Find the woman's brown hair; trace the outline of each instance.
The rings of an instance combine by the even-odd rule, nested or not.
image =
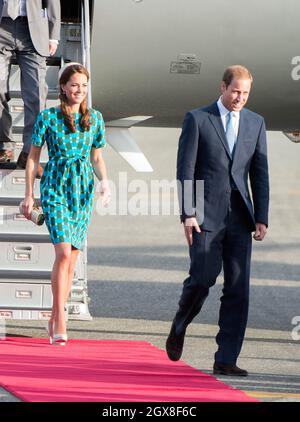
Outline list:
[[[64,117],[64,123],[72,133],[76,133],[76,128],[73,115],[69,110],[68,104],[68,100],[65,94],[62,89],[62,85],[64,85],[69,81],[73,74],[78,73],[85,75],[89,82],[89,73],[85,67],[79,64],[68,65],[61,75],[59,80],[60,92],[59,98],[61,102],[61,110]],[[90,120],[90,112],[87,106],[87,102],[86,98],[81,102],[79,111],[81,115],[80,126],[83,131],[89,131],[91,125]]]

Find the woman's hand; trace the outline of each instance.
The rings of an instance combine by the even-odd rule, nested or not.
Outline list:
[[[22,202],[22,212],[25,217],[29,220],[30,220],[32,211],[35,201],[33,197],[27,196],[26,196],[24,200]]]
[[[111,194],[107,180],[102,180],[101,183],[100,192],[101,202],[104,207],[107,207],[110,201]]]
[[[99,148],[92,148],[91,152],[90,157],[94,172],[96,176],[100,182],[100,197],[102,205],[102,206],[107,207],[110,201],[111,194],[108,182],[106,168],[105,163],[103,159],[101,149]]]

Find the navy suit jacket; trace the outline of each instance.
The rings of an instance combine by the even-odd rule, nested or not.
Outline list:
[[[218,107],[216,102],[209,106],[192,110],[186,114],[179,142],[177,165],[177,179],[179,183],[179,197],[182,221],[191,216],[196,216],[201,229],[209,231],[217,230],[224,222],[228,209],[232,186],[235,185],[245,202],[250,218],[251,230],[255,230],[255,223],[261,223],[268,224],[269,186],[265,120],[259,115],[245,108],[241,110],[240,115],[238,136],[233,157],[231,156]],[[196,199],[204,202],[204,215],[200,215],[199,206],[191,212],[190,199],[195,207]],[[204,180],[204,198],[196,191],[197,180]],[[193,187],[191,195],[185,191],[190,182]],[[248,180],[250,181],[251,193],[250,193]],[[186,186],[183,181],[189,181]]]

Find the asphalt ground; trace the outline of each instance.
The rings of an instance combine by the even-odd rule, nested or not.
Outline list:
[[[68,321],[68,333],[71,338],[94,339],[126,339],[147,341],[163,349],[173,316],[176,310],[182,283],[187,274],[189,265],[188,252],[178,215],[111,215],[101,216],[95,210],[88,237],[88,281],[92,321]],[[249,371],[248,378],[219,377],[226,383],[238,388],[263,401],[300,401],[300,217],[300,168],[299,163],[300,145],[292,143],[280,133],[268,132],[268,141],[271,189],[270,224],[266,239],[262,242],[253,242],[250,312],[245,341],[238,364]],[[155,170],[150,174],[136,173],[109,147],[104,152],[110,178],[118,186],[121,171],[123,183],[126,177],[129,187],[128,199],[146,212],[152,180],[174,181],[177,146],[180,129],[136,128],[130,130]],[[222,286],[222,275],[220,275],[200,313],[188,328],[182,360],[211,375],[214,354],[216,347],[215,339]],[[46,335],[43,321],[6,321],[7,335],[16,336],[42,337]],[[174,194],[152,192],[151,203],[160,206],[176,202]],[[5,391],[0,389],[0,401],[18,400]],[[119,208],[123,214],[125,198]],[[297,326],[291,321],[299,315]],[[145,189],[139,196],[139,186]]]

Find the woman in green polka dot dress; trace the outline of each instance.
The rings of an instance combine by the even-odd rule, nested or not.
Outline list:
[[[88,109],[86,100],[89,76],[88,72],[81,64],[69,64],[63,69],[59,80],[60,86],[60,106],[47,109],[39,113],[32,136],[32,147],[28,158],[26,170],[26,191],[23,206],[24,215],[29,219],[34,202],[33,188],[40,157],[41,148],[46,141],[48,149],[49,160],[44,170],[40,185],[41,195],[41,202],[46,222],[55,251],[55,259],[51,278],[53,298],[52,314],[48,324],[50,343],[64,345],[67,340],[64,307],[70,292],[77,258],[84,241],[91,216],[94,187],[94,181],[93,170],[101,183],[101,190],[102,200],[104,204],[108,203],[110,194],[107,179],[105,163],[102,157],[101,148],[105,146],[105,127],[101,113],[93,109]]]

